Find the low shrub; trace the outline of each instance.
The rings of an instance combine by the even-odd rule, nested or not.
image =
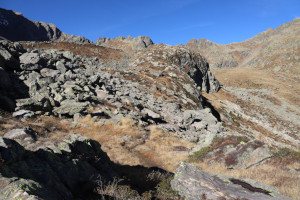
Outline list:
[[[274,152],[273,151],[273,155],[274,157],[283,158],[287,158],[295,160],[299,160],[300,162],[300,152],[292,150],[288,148],[280,148],[278,151]]]
[[[206,147],[204,147],[198,151],[194,152],[191,156],[190,154],[188,161],[193,162],[197,162],[203,160],[211,150],[212,150],[210,146]]]
[[[171,184],[170,185],[171,179],[172,181],[174,177],[170,176],[172,177],[166,178],[165,178],[157,185],[156,189],[157,195],[156,195],[158,199],[166,200],[169,199],[179,200],[181,199],[178,193],[172,189]]]

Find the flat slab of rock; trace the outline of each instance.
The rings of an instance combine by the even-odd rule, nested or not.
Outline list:
[[[171,181],[171,185],[174,190],[179,192],[180,196],[184,197],[190,200],[203,200],[201,199],[218,200],[222,199],[231,200],[235,199],[252,200],[286,200],[290,199],[283,196],[274,188],[268,185],[249,179],[238,179],[233,177],[221,175],[215,175],[205,172],[190,164],[186,163],[181,163],[181,166],[175,171],[175,175],[173,180]]]
[[[72,116],[77,113],[80,113],[86,109],[86,107],[90,104],[87,102],[77,102],[73,100],[66,100],[62,102],[60,107],[55,108],[53,111],[58,114],[67,115]]]
[[[20,110],[18,111],[17,111],[13,113],[13,117],[25,119],[23,120],[26,120],[35,116],[34,112],[29,110]]]

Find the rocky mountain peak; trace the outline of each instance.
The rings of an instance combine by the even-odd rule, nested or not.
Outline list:
[[[190,41],[184,46],[200,53],[206,57],[212,69],[242,66],[272,69],[277,70],[284,70],[288,73],[293,74],[299,73],[298,63],[299,59],[296,55],[299,53],[300,49],[298,44],[300,40],[299,34],[300,18],[297,18],[292,21],[284,24],[274,29],[269,28],[269,29],[247,40],[241,42],[224,45],[220,45],[209,41],[205,39],[196,40],[194,39]],[[279,69],[278,63],[289,63],[285,69],[281,68]]]
[[[293,34],[299,30],[296,22],[288,23],[274,30],[269,30],[245,42],[226,45],[220,45],[205,39],[193,39],[186,45],[173,46],[164,44],[154,44],[148,36],[108,38],[99,38],[95,44],[83,37],[63,33],[55,25],[29,20],[19,13],[2,9],[0,13],[0,37],[11,37],[11,40],[32,40],[17,42],[0,40],[0,199],[40,200],[65,199],[97,200],[102,199],[165,199],[176,200],[184,198],[199,200],[208,199],[288,199],[267,184],[278,187],[283,194],[292,197],[298,197],[299,173],[299,131],[300,126],[299,95],[299,80],[281,74],[280,69],[274,73],[257,69],[257,64],[269,64],[278,58],[277,49],[283,48],[291,65],[298,62],[298,37]],[[211,71],[208,61],[217,70]],[[15,29],[15,35],[6,34]],[[277,62],[277,67],[286,64]],[[218,173],[237,176],[223,176]],[[296,64],[289,69],[298,68]]]
[[[198,40],[196,39],[192,39],[185,45],[189,48],[194,50],[208,48],[212,48],[213,46],[217,46],[217,44],[208,40],[204,38]]]
[[[26,18],[21,13],[14,11],[0,8],[0,33],[1,37],[6,39],[10,41],[56,41],[54,40],[81,43],[92,43],[89,40],[81,36],[67,35],[69,34],[64,33],[55,25],[51,23],[40,22],[38,21],[33,21]]]
[[[125,38],[124,36],[120,36],[120,37],[113,38],[109,38],[101,37],[95,42],[96,45],[101,46],[112,48],[119,49],[126,51],[130,51],[131,52],[141,50],[146,48],[154,44],[150,37],[146,36],[142,36],[134,37],[128,36]]]

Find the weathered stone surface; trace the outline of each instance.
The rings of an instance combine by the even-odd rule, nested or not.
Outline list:
[[[179,192],[180,196],[190,200],[196,200],[209,199],[213,200],[226,199],[245,199],[253,200],[251,199],[260,200],[276,200],[287,200],[290,198],[287,198],[278,193],[278,191],[274,188],[265,184],[249,179],[238,179],[233,177],[220,175],[215,175],[205,172],[190,164],[186,163],[181,163],[180,167],[175,171],[175,175],[173,180],[171,181],[171,185],[174,190]]]
[[[225,151],[224,155],[226,167],[231,169],[234,168],[244,168],[246,169],[255,165],[259,164],[264,161],[272,157],[273,155],[269,149],[265,144],[260,141],[256,140],[253,140],[246,143],[245,142],[241,142],[237,147],[233,148],[229,148],[229,151]]]
[[[17,111],[13,113],[13,117],[20,118],[24,120],[26,120],[35,116],[34,112],[29,110],[21,110]]]
[[[153,119],[159,119],[162,117],[160,115],[156,113],[151,110],[147,109],[144,109],[143,112],[145,112],[147,116]]]
[[[53,112],[62,115],[66,115],[73,116],[74,114],[83,112],[89,104],[88,102],[77,102],[73,100],[65,100],[61,102],[61,106],[54,109]]]
[[[21,129],[15,129],[11,130],[2,137],[14,140],[20,143],[26,144],[26,145],[30,146],[35,141],[36,137],[37,137],[36,132],[29,128],[25,128]]]

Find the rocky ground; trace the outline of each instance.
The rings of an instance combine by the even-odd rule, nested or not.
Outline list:
[[[4,39],[0,43],[0,189],[1,199],[221,199],[288,199],[279,193],[294,199],[299,198],[300,177],[299,128],[299,79],[266,69],[258,71],[246,68],[218,69],[211,72],[207,60],[194,49],[189,49],[183,46],[172,46],[161,44],[154,44],[149,37],[127,38],[121,37],[113,39],[99,38],[95,45],[83,38],[72,36],[73,40],[62,38],[48,38],[49,42],[10,42]],[[22,20],[28,20],[14,12],[6,12]]]
[[[209,70],[207,62],[201,55],[193,53],[182,47],[175,47],[164,45],[153,45],[143,50],[128,54],[120,50],[107,50],[103,47],[79,44],[63,43],[40,43],[36,42],[24,43],[10,43],[2,41],[1,100],[2,109],[13,111],[12,117],[6,116],[2,117],[3,150],[2,159],[5,166],[18,165],[23,156],[12,158],[8,156],[15,153],[14,147],[11,153],[5,153],[9,147],[7,138],[21,143],[23,150],[34,152],[29,154],[29,159],[42,148],[55,154],[61,155],[57,142],[68,141],[69,134],[74,132],[96,139],[114,162],[122,165],[142,165],[148,167],[158,167],[173,172],[182,160],[197,163],[206,157],[211,162],[223,163],[228,169],[245,169],[259,164],[273,157],[272,150],[267,144],[250,134],[230,133],[221,121],[222,117],[202,94],[201,89],[211,94],[219,90],[219,83]],[[17,175],[26,181],[21,183],[12,181],[13,186],[23,184],[22,191],[29,195],[44,197],[50,191],[48,183],[43,183],[34,172],[28,172],[32,177]],[[82,198],[88,193],[84,190],[78,194],[67,184],[68,191],[62,191],[63,198],[73,198],[78,195]],[[97,50],[109,52],[110,57],[86,57],[88,53]],[[75,54],[77,48],[86,49],[86,56]],[[92,163],[90,168],[96,168],[93,173],[102,174],[97,170],[98,164]],[[16,189],[6,197],[10,199],[10,195],[19,195],[20,191]],[[11,177],[4,173],[4,186]],[[94,178],[87,192],[96,187]],[[113,180],[113,176],[107,178],[106,184]],[[163,179],[158,179],[154,184],[158,185]],[[158,194],[152,186],[153,196]],[[76,160],[76,157],[68,157],[70,161]],[[46,159],[45,163],[51,162],[42,156],[40,159]],[[52,182],[51,188],[58,187]],[[30,159],[26,165],[32,165]],[[13,170],[12,174],[21,173]],[[76,185],[81,180],[74,180]],[[54,50],[58,45],[60,50]],[[28,179],[35,181],[27,183]],[[40,184],[39,190],[35,184]],[[134,188],[137,192],[142,189]],[[50,169],[56,173],[57,169]],[[69,51],[70,47],[75,53]]]

